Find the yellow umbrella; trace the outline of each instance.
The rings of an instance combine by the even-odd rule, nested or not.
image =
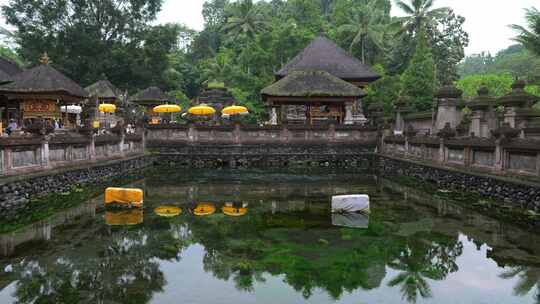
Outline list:
[[[143,222],[143,209],[133,209],[131,210],[115,212],[110,211],[106,211],[105,216],[105,221],[107,225],[112,226],[130,226],[139,224]]]
[[[116,105],[112,104],[106,104],[104,103],[99,105],[99,111],[103,113],[115,113],[116,111]]]
[[[181,111],[181,107],[177,105],[163,104],[165,105],[160,105],[153,108],[153,112],[158,113],[177,113]]]
[[[194,115],[212,115],[216,112],[215,109],[209,106],[205,105],[200,105],[192,107],[187,111],[191,114]]]
[[[235,105],[224,108],[222,111],[222,114],[231,115],[246,114],[250,113],[249,112],[247,108],[243,106],[238,106]]]
[[[201,203],[197,205],[197,206],[193,211],[194,214],[198,216],[204,216],[214,214],[216,209],[214,205],[207,203]]]
[[[158,216],[165,217],[174,217],[180,215],[182,211],[182,209],[178,207],[174,206],[161,206],[156,208],[155,207],[154,211]]]
[[[247,212],[247,208],[236,208],[232,206],[225,206],[222,208],[222,212],[227,215],[237,217],[245,215]]]

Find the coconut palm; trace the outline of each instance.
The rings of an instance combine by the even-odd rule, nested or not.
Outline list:
[[[509,26],[513,29],[518,32],[518,36],[513,39],[520,43],[533,53],[540,55],[540,11],[534,7],[529,9],[525,9],[526,13],[526,18],[528,25],[529,29],[519,25],[514,24]]]
[[[426,27],[436,19],[442,17],[449,12],[449,8],[445,7],[433,9],[434,4],[435,0],[409,0],[410,4],[407,3],[401,0],[395,0],[395,5],[408,15],[408,16],[398,18],[398,20],[402,22],[403,26],[403,30],[407,31],[410,33],[416,33],[421,27]]]
[[[504,279],[510,279],[518,277],[518,281],[514,288],[514,294],[518,296],[525,296],[536,287],[537,291],[535,297],[536,303],[540,303],[540,268],[524,266],[517,266],[510,269],[502,273],[500,277]]]
[[[365,63],[367,58],[367,46],[371,45],[380,50],[384,49],[384,35],[386,31],[387,19],[380,7],[381,0],[369,0],[352,10],[347,23],[342,25],[338,29],[338,31],[348,34],[352,37],[349,47],[349,51],[352,53],[353,49],[358,46],[360,49],[362,62]]]
[[[233,4],[229,13],[229,15],[223,29],[225,33],[233,35],[235,37],[241,34],[244,34],[249,37],[253,37],[257,34],[267,29],[269,25],[268,21],[260,11],[258,7],[254,5],[252,0],[242,0]]]

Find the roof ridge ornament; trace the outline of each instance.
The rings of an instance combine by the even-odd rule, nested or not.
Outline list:
[[[52,62],[51,61],[49,57],[47,52],[44,52],[41,57],[40,59],[40,63],[44,65],[48,65]]]

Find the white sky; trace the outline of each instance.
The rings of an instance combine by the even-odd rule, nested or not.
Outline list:
[[[467,54],[478,53],[482,51],[489,51],[494,53],[512,44],[510,40],[515,34],[507,26],[513,23],[524,24],[524,8],[535,6],[540,9],[540,0],[515,0],[511,1],[495,0],[438,0],[435,2],[437,7],[444,6],[448,6],[452,8],[459,14],[466,18],[465,29],[470,35],[470,44],[466,51]],[[165,23],[172,22],[185,24],[190,27],[197,30],[201,30],[203,26],[202,7],[204,0],[165,0],[163,8],[158,17],[158,23]],[[0,4],[6,4],[9,0],[0,0]],[[398,15],[401,13],[394,8],[393,14]],[[3,17],[0,17],[1,23],[4,23]]]

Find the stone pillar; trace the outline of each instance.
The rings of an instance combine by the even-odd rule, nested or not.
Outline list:
[[[280,133],[280,135],[281,141],[286,142],[288,142],[289,137],[289,133],[287,128],[286,125],[283,125],[282,129]]]
[[[440,139],[439,150],[439,156],[438,161],[440,164],[444,164],[446,161],[446,155],[444,139],[442,138]]]
[[[197,132],[193,125],[190,125],[188,131],[188,138],[190,142],[192,142],[196,141],[197,137]]]
[[[354,124],[353,109],[353,102],[346,102],[345,105],[345,113],[344,124],[349,125],[350,125]]]
[[[512,129],[516,127],[516,114],[515,109],[514,107],[510,107],[506,109],[504,116],[504,123],[508,123]]]
[[[121,156],[125,156],[125,152],[127,151],[124,150],[125,140],[125,135],[123,132],[120,137],[121,137],[119,145],[120,145],[119,147],[119,151],[121,155]]]
[[[401,134],[404,130],[404,120],[402,112],[399,110],[398,109],[396,116],[395,130],[396,132]]]
[[[277,108],[275,107],[271,107],[270,116],[270,125],[277,125],[278,123],[278,119]]]
[[[504,152],[501,145],[501,139],[497,139],[495,142],[495,144],[494,167],[496,171],[502,171],[503,169],[503,158],[504,158],[503,154]]]
[[[450,128],[456,128],[461,120],[461,114],[458,109],[458,105],[461,99],[463,92],[455,87],[453,86],[444,86],[438,91],[436,95],[437,101],[436,117],[435,122],[435,128],[434,133],[444,128],[447,123],[450,123]]]
[[[95,141],[96,134],[92,134],[91,137],[91,139],[89,147],[89,155],[88,159],[93,160],[97,159],[96,158]]]
[[[240,144],[241,142],[241,134],[240,123],[236,122],[234,124],[233,136],[235,145],[236,144]]]
[[[49,147],[49,143],[47,138],[44,138],[41,144],[41,166],[45,168],[50,168]]]
[[[335,123],[334,125],[333,123],[329,125],[328,134],[328,140],[331,141],[335,141],[336,137]]]
[[[470,133],[474,133],[476,137],[477,135],[479,138],[482,134],[481,133],[481,122],[482,112],[480,111],[474,111],[471,117],[471,122]]]

